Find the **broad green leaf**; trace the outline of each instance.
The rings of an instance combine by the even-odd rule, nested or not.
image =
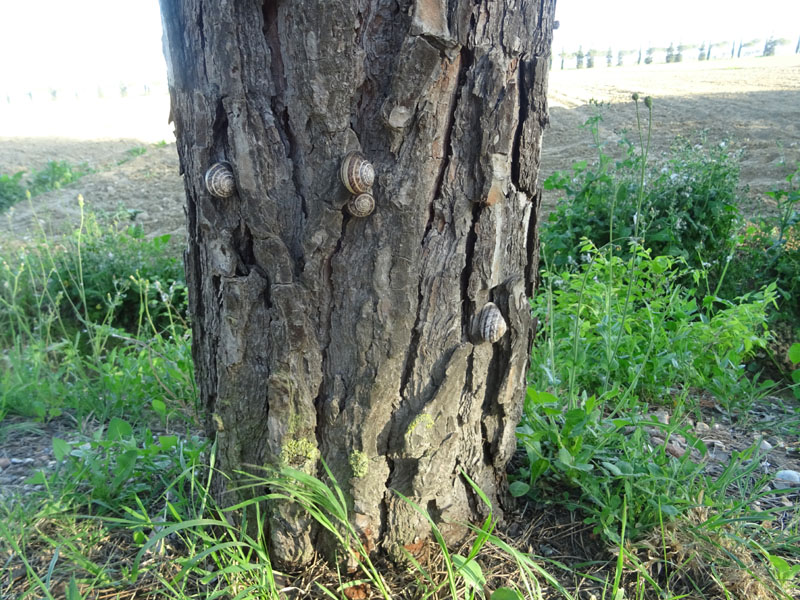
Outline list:
[[[564,464],[568,466],[572,466],[574,462],[573,456],[570,453],[566,448],[560,447],[558,454],[558,459]]]
[[[482,590],[486,583],[486,580],[483,574],[480,566],[474,559],[470,560],[459,555],[453,555],[452,560],[457,569],[459,574],[463,577],[467,584],[478,590]]]
[[[523,496],[528,493],[530,489],[530,485],[522,481],[513,481],[509,486],[509,491],[513,497],[519,497]]]
[[[528,388],[526,395],[529,401],[535,404],[558,404],[559,402],[557,397],[549,393],[545,392],[541,392]]]
[[[151,405],[153,409],[159,416],[163,418],[166,414],[166,405],[163,400],[157,399],[153,399]]]
[[[788,356],[792,363],[800,363],[800,343],[794,343],[790,348],[788,352]]]
[[[679,513],[677,508],[669,504],[661,504],[660,508],[662,512],[671,517],[676,517]]]
[[[117,458],[115,472],[115,476],[111,486],[117,487],[123,483],[130,476],[133,471],[134,467],[139,455],[139,450],[133,449],[122,453]]]
[[[113,417],[109,423],[107,431],[107,440],[118,440],[132,437],[132,428],[130,424],[123,420],[116,417]]]
[[[41,485],[45,484],[47,480],[44,471],[40,470],[24,480],[24,483],[28,485]]]
[[[71,449],[71,445],[64,440],[57,438],[53,438],[52,445],[53,443],[53,452],[55,460],[59,462],[63,460],[65,456],[69,455]]]
[[[168,450],[176,446],[178,442],[178,437],[174,435],[168,436],[158,436],[159,444],[163,450]]]
[[[509,588],[505,587],[500,587],[491,594],[491,600],[523,600],[523,596],[518,592]]]

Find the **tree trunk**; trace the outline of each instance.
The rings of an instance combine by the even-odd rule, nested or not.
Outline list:
[[[317,474],[324,459],[352,502],[353,521],[369,546],[392,553],[428,534],[427,524],[391,491],[415,498],[438,522],[472,521],[486,512],[460,471],[482,487],[500,515],[504,499],[505,467],[515,448],[515,428],[521,413],[533,327],[528,304],[537,272],[538,169],[542,131],[547,121],[546,87],[555,0],[415,0],[237,1],[161,0],[174,123],[187,195],[188,248],[185,256],[198,384],[210,435],[217,437],[218,466],[229,475],[249,465],[288,464]],[[288,506],[276,506],[269,520],[274,556],[287,564],[310,559],[315,535],[308,521]],[[338,177],[343,156],[357,149],[374,165],[374,213],[353,217],[345,207],[352,195]],[[484,342],[473,330],[488,302],[496,303],[509,329],[497,342]],[[211,196],[203,179],[211,164],[229,162],[236,186],[230,197]],[[220,501],[229,505],[237,499],[220,477],[216,487]],[[459,536],[459,527],[444,525],[447,536]]]

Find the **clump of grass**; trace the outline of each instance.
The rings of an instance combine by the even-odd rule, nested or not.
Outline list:
[[[25,175],[23,170],[12,175],[0,174],[0,212],[26,198],[26,191],[21,178]]]
[[[81,177],[92,172],[87,163],[72,164],[67,161],[56,161],[50,160],[43,169],[34,171],[30,176],[26,177],[26,171],[20,171],[12,175],[0,174],[0,211],[5,210],[29,196],[33,197],[42,193],[60,188],[75,182]]]
[[[165,398],[184,406],[194,406],[194,394],[188,327],[185,317],[185,288],[177,259],[164,257],[167,238],[148,240],[140,233],[134,236],[130,230],[102,229],[90,215],[71,236],[55,244],[43,239],[35,245],[0,250],[0,339],[4,355],[0,368],[0,409],[41,419],[57,417],[66,410],[79,419],[91,414],[106,420],[113,416],[138,418],[156,400],[163,403]]]

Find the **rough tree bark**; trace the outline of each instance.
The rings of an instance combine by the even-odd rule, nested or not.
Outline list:
[[[546,87],[555,0],[264,0],[161,0],[174,123],[187,196],[188,248],[185,258],[194,336],[194,356],[201,399],[218,446],[218,466],[230,473],[245,466],[286,463],[317,473],[323,457],[351,499],[354,522],[370,547],[395,552],[428,533],[424,521],[390,490],[412,497],[441,522],[468,521],[484,516],[484,508],[460,473],[462,469],[486,492],[499,515],[504,501],[505,467],[515,448],[515,427],[520,416],[533,331],[527,298],[533,293],[537,261],[538,166],[542,131],[547,121]],[[337,176],[343,155],[358,149],[374,164],[376,210],[365,218],[351,217],[344,208],[350,194]],[[276,557],[291,564],[309,560],[315,540],[308,522],[285,505],[270,514],[270,533]],[[471,332],[473,319],[490,300],[499,306],[509,330],[497,343],[481,343]],[[237,193],[228,198],[213,198],[204,185],[204,171],[221,159],[232,164]],[[223,502],[234,502],[220,479],[217,492]],[[449,536],[459,535],[459,527],[443,525]]]

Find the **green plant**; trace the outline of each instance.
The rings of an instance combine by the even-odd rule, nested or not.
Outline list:
[[[111,229],[96,234],[99,228],[81,228],[58,246],[45,240],[34,246],[21,246],[0,252],[0,343],[3,351],[0,363],[0,414],[11,412],[40,419],[56,418],[66,410],[79,419],[92,413],[104,421],[114,416],[141,419],[150,407],[165,420],[176,414],[191,414],[195,396],[188,329],[181,312],[185,297],[183,284],[174,279],[167,288],[158,278],[171,271],[176,279],[181,276],[175,260],[164,256],[166,239],[147,240]],[[154,263],[153,282],[138,275],[118,283],[114,279],[128,268],[143,268]],[[113,326],[129,324],[129,332]]]
[[[126,421],[117,417],[112,417],[105,428],[98,428],[88,440],[69,441],[53,437],[53,455],[58,465],[54,472],[39,471],[28,479],[29,484],[46,485],[49,489],[58,488],[60,496],[81,495],[81,501],[94,506],[94,511],[116,513],[133,502],[134,497],[150,506],[183,469],[181,463],[198,461],[204,449],[199,437],[184,442],[176,435],[153,435],[149,429],[137,431]]]
[[[91,172],[86,162],[75,166],[67,161],[54,161],[50,160],[43,169],[35,171],[32,176],[29,187],[32,196],[48,191],[57,189],[74,182],[81,177]]]
[[[646,144],[640,124],[638,153],[629,147],[625,159],[612,169],[611,160],[603,151],[594,169],[578,164],[575,179],[556,178],[555,183],[579,201],[570,204],[553,220],[555,228],[543,235],[542,255],[546,263],[539,294],[532,302],[535,316],[544,327],[533,355],[529,386],[518,436],[528,460],[511,486],[511,494],[554,501],[580,513],[607,542],[621,546],[625,533],[633,540],[695,507],[706,492],[715,506],[742,514],[744,504],[732,507],[726,498],[735,476],[725,474],[716,480],[709,479],[693,455],[703,456],[706,447],[681,420],[692,401],[690,393],[695,386],[711,390],[730,411],[757,401],[772,386],[747,378],[743,364],[767,342],[766,311],[776,300],[775,284],[730,300],[715,295],[726,267],[714,274],[715,284],[709,284],[709,267],[691,268],[692,255],[671,248],[675,234],[653,235],[674,227],[676,215],[657,212],[656,206],[679,208],[674,200],[685,179],[670,176],[685,166],[686,177],[706,200],[721,209],[716,219],[725,220],[733,171],[720,167],[724,160],[690,160],[686,149],[672,169],[648,178],[649,125]],[[695,227],[693,240],[707,251],[733,221],[720,225],[709,220],[708,227]],[[672,419],[665,424],[647,413],[647,401],[668,402],[673,406]],[[584,236],[575,244],[570,238],[585,227],[605,242],[601,248]],[[679,256],[660,255],[645,243],[660,244]],[[597,116],[588,122],[598,148]],[[619,566],[611,594],[619,593]],[[556,244],[556,252],[547,249],[549,240]]]
[[[101,227],[93,215],[87,215],[77,230],[57,244],[52,244],[45,239],[36,245],[16,248],[0,256],[0,325],[23,317],[37,317],[47,314],[82,329],[87,322],[110,325],[135,333],[148,322],[159,332],[175,325],[184,330],[187,301],[182,265],[168,250],[170,235],[147,239],[141,226],[130,226],[123,229],[115,225]]]
[[[24,199],[27,193],[32,197],[50,190],[59,189],[63,186],[72,183],[81,177],[91,172],[87,164],[73,165],[66,161],[54,161],[50,160],[43,169],[35,171],[29,178],[25,178],[25,171],[20,171],[12,175],[0,174],[0,211],[4,210]]]
[[[790,348],[787,354],[787,358],[794,366],[791,376],[793,384],[793,393],[796,398],[800,399],[800,343],[795,343]]]
[[[130,155],[132,157],[141,156],[147,152],[147,147],[143,146],[137,146],[126,150],[126,154]]]
[[[691,386],[732,386],[743,377],[742,364],[758,349],[766,346],[765,312],[775,299],[775,285],[733,301],[723,301],[710,295],[699,306],[695,290],[680,285],[687,273],[683,261],[665,256],[652,257],[650,252],[634,245],[628,264],[608,248],[603,252],[586,240],[581,250],[582,261],[577,271],[542,272],[542,293],[533,302],[534,316],[547,325],[546,336],[534,351],[531,383],[538,389],[566,387],[571,398],[583,390],[606,392],[615,386],[627,395],[662,401]]]
[[[8,175],[4,174],[0,175],[0,211],[4,210],[15,204],[25,198],[26,194],[24,185],[22,184],[23,170],[12,175]]]
[[[582,161],[574,164],[572,173],[556,172],[544,182],[545,189],[562,191],[564,197],[542,228],[541,236],[548,264],[554,269],[577,264],[581,239],[586,237],[599,247],[614,242],[623,253],[628,244],[624,242],[637,229],[642,237],[642,244],[656,255],[681,256],[691,266],[699,268],[705,266],[710,272],[713,287],[722,275],[722,270],[732,249],[731,239],[739,224],[738,197],[738,164],[725,145],[691,144],[685,140],[677,140],[668,156],[652,167],[645,169],[646,149],[637,150],[629,140],[623,139],[624,158],[613,161],[600,144],[599,127],[602,117],[599,111],[583,125],[591,132],[599,158],[592,164]]]
[[[770,325],[774,338],[768,353],[772,361],[760,361],[774,367],[782,374],[788,375],[792,365],[785,360],[788,347],[800,334],[800,304],[796,301],[800,294],[800,164],[797,169],[786,177],[784,186],[775,188],[766,194],[775,201],[775,210],[770,214],[763,215],[746,223],[735,237],[736,246],[726,267],[727,271],[716,292],[720,296],[729,298],[766,285],[775,281],[778,293],[776,309],[770,312]]]

